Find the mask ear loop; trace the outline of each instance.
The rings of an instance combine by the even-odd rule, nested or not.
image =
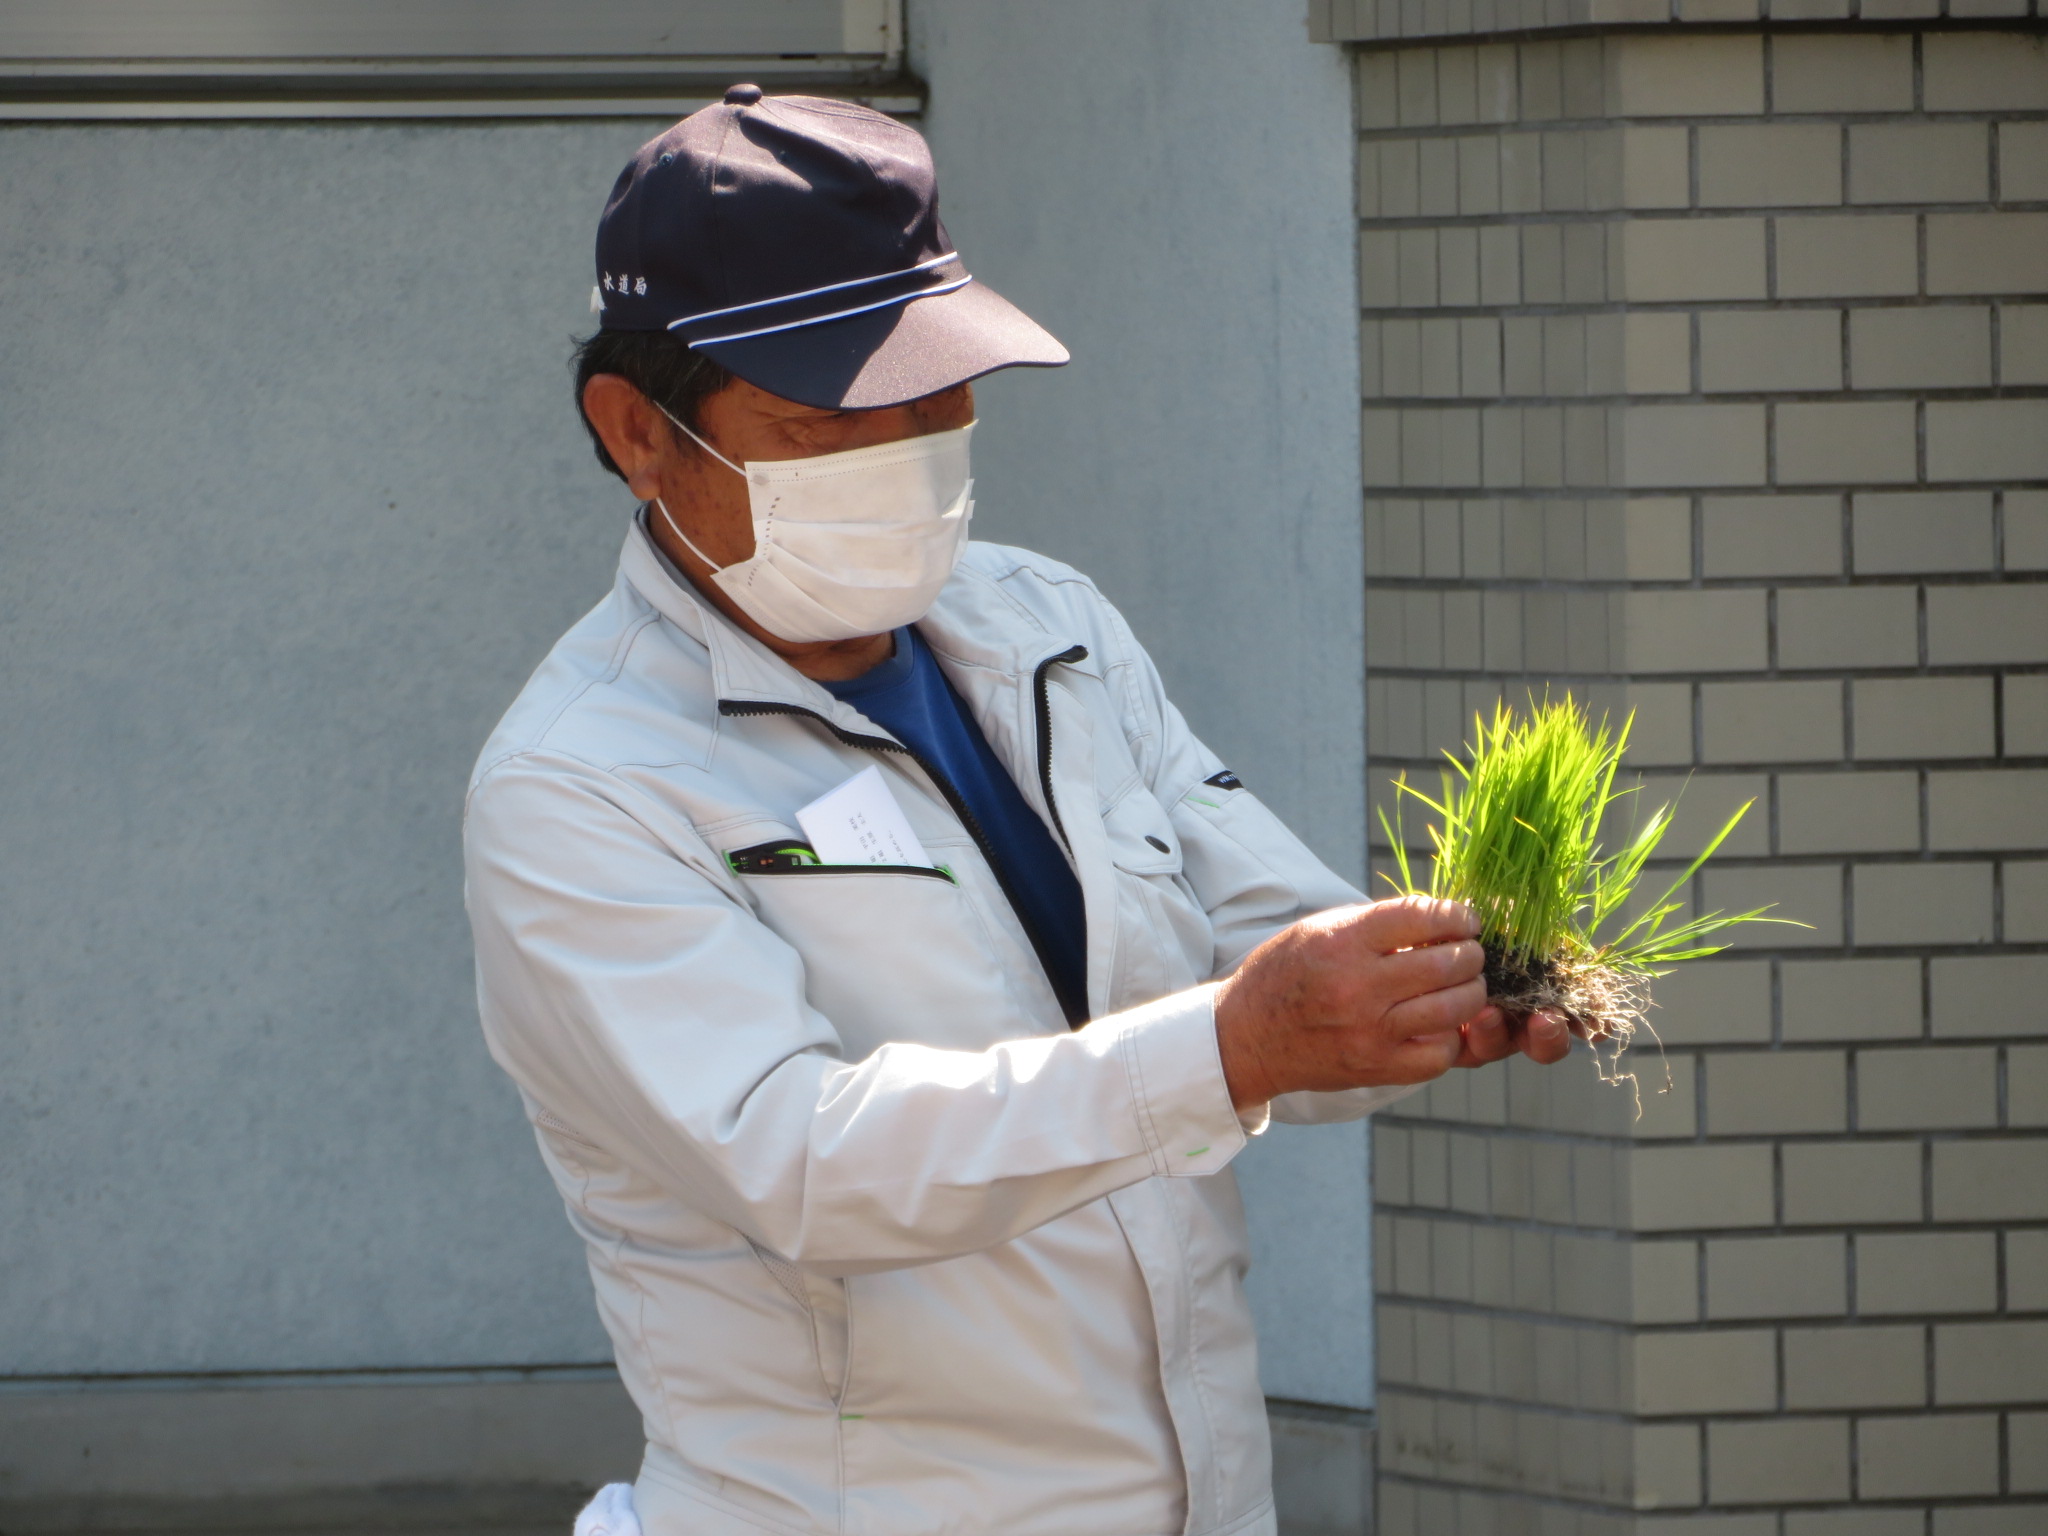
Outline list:
[[[720,453],[710,444],[669,412],[657,402],[653,402],[667,419],[702,449],[734,472],[745,476],[745,472],[740,465],[735,464]]]
[[[745,471],[717,451],[714,447],[657,402],[653,402],[664,417],[713,458],[744,478]],[[653,499],[672,532],[714,575],[726,568],[711,561],[683,532],[659,495]]]
[[[664,519],[674,535],[701,561],[706,565],[712,575],[716,575],[726,568],[711,561],[683,532],[658,494],[653,500],[654,505],[660,510]]]

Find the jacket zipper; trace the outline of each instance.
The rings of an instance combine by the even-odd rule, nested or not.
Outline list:
[[[1054,974],[1044,941],[1017,898],[984,829],[947,778],[910,747],[890,739],[846,731],[818,712],[801,706],[767,701],[720,700],[718,706],[722,716],[784,715],[810,719],[823,726],[844,744],[866,750],[891,752],[906,756],[918,765],[936,786],[972,837],[1026,933],[1049,982]],[[1070,1027],[1078,1028],[1086,1018],[1076,1018],[1061,999]]]
[[[1072,851],[1056,802],[1053,788],[1051,726],[1048,680],[1049,669],[1056,664],[1070,664],[1085,659],[1088,654],[1086,647],[1078,644],[1040,662],[1034,674],[1034,700],[1039,753],[1039,770],[1042,792],[1054,829],[1071,857]]]

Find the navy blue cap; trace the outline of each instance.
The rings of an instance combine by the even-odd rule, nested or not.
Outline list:
[[[858,103],[799,96],[764,96],[757,85],[734,85],[721,103],[694,113],[642,147],[616,181],[600,222],[595,251],[603,330],[669,331],[757,387],[799,403],[827,409],[868,409],[900,404],[1008,366],[1064,364],[1070,354],[1049,333],[969,274],[937,216],[935,176],[928,146],[916,131]]]

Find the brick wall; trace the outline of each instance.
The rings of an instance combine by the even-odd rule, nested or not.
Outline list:
[[[1381,1118],[1375,1137],[1384,1533],[1680,1533],[1720,1536],[2007,1536],[2048,1531],[2048,59],[2036,34],[1927,30],[1655,31],[1360,48],[1357,60],[1371,745],[1375,780],[1430,765],[1493,698],[1549,683],[1637,716],[1633,764],[1658,797],[1683,790],[1676,853],[1749,798],[1757,803],[1695,896],[1715,908],[1775,902],[1812,929],[1758,929],[1733,956],[1683,969],[1657,985],[1664,1053],[1642,1051],[1643,1111],[1580,1062],[1451,1080]],[[1336,4],[1321,19],[1354,40],[1407,7]]]

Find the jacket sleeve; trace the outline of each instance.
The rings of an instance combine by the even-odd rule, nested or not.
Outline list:
[[[897,1268],[954,1257],[1012,1239],[1112,1191],[1156,1175],[1195,1176],[1222,1168],[1246,1141],[1217,1059],[1210,988],[1197,988],[1054,1037],[1020,1039],[973,1053],[894,1043],[849,1064],[831,1022],[806,1002],[801,958],[756,918],[714,852],[602,771],[557,755],[530,754],[492,767],[473,792],[465,822],[466,896],[475,937],[480,1007],[491,1052],[534,1101],[636,1171],[771,1251],[833,1275]]]
[[[1302,917],[1369,899],[1329,868],[1248,789],[1215,783],[1225,764],[1197,738],[1166,694],[1154,664],[1113,608],[1103,603],[1127,668],[1128,706],[1149,742],[1139,758],[1147,767],[1148,786],[1170,815],[1182,846],[1183,872],[1208,914],[1214,933],[1211,975],[1225,977],[1258,945]],[[1354,1120],[1416,1091],[1417,1084],[1283,1095],[1270,1104],[1271,1118],[1287,1123],[1308,1124]]]

